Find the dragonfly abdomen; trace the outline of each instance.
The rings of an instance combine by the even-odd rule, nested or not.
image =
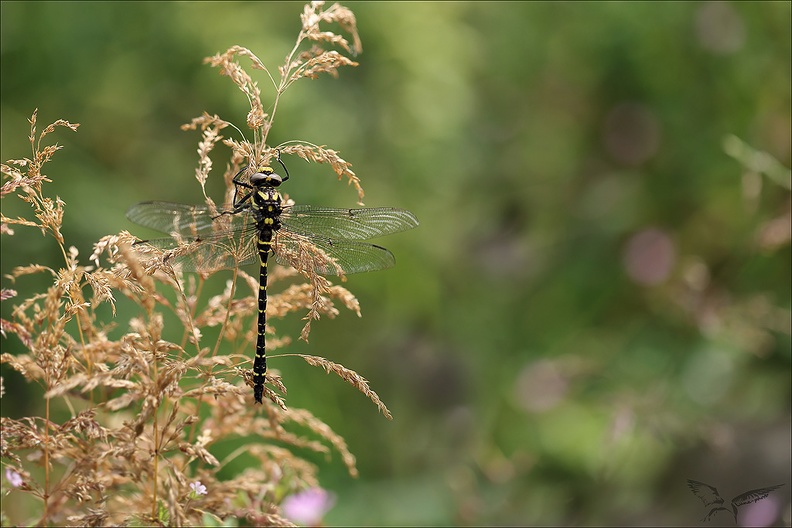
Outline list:
[[[252,204],[253,210],[257,220],[257,246],[259,254],[260,266],[258,301],[257,336],[255,356],[253,365],[254,399],[256,403],[263,403],[264,385],[266,381],[266,336],[267,282],[267,269],[268,257],[272,247],[272,241],[274,234],[280,227],[280,216],[282,212],[282,199],[280,193],[272,187],[264,187],[258,189],[253,197]]]
[[[266,325],[267,293],[267,262],[271,244],[272,230],[266,233],[263,229],[259,234],[257,242],[260,260],[260,269],[258,301],[257,337],[255,355],[253,366],[254,392],[254,398],[256,403],[262,403],[263,390],[266,379],[266,337],[265,339]]]

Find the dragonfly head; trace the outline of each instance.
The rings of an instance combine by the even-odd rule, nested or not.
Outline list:
[[[274,172],[274,170],[270,167],[261,167],[255,174],[250,177],[250,184],[257,187],[267,186],[265,187],[278,187],[284,180],[281,176]]]

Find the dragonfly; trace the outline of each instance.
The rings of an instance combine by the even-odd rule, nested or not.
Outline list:
[[[278,154],[277,159],[284,171],[284,177],[269,166],[260,167],[244,181],[250,167],[243,167],[232,180],[235,187],[233,202],[230,208],[221,210],[204,205],[191,205],[159,201],[142,202],[130,208],[125,216],[134,223],[168,234],[167,238],[137,241],[136,245],[152,246],[162,252],[163,261],[188,272],[210,273],[222,269],[232,269],[259,261],[259,281],[256,348],[253,365],[254,400],[261,405],[267,369],[266,356],[267,273],[269,256],[274,255],[276,262],[302,271],[335,276],[386,269],[395,265],[395,257],[387,248],[364,241],[374,238],[407,230],[419,226],[416,217],[408,210],[388,207],[347,209],[285,204],[278,187],[289,178],[288,170]]]

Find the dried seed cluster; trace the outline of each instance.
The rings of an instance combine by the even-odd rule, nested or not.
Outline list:
[[[35,264],[15,268],[4,277],[12,283],[31,274],[49,274],[53,280],[46,291],[21,300],[14,289],[3,287],[1,301],[15,303],[10,320],[0,320],[3,339],[18,339],[25,351],[19,354],[2,353],[1,360],[29,381],[40,385],[44,393],[45,415],[14,419],[2,417],[0,451],[4,468],[3,493],[26,494],[40,505],[34,518],[9,520],[3,509],[3,524],[103,525],[204,525],[235,517],[257,525],[292,526],[279,510],[280,500],[299,489],[317,486],[317,467],[299,456],[298,449],[326,454],[335,449],[352,475],[356,475],[355,460],[344,440],[308,410],[287,408],[283,399],[287,388],[274,370],[269,372],[263,408],[251,405],[249,358],[255,339],[257,279],[238,269],[223,291],[202,301],[205,276],[183,276],[169,265],[164,254],[131,248],[136,238],[126,232],[101,238],[88,260],[91,264],[80,263],[78,249],[68,246],[60,231],[65,203],[46,196],[44,166],[60,147],[43,142],[59,126],[76,131],[79,126],[60,119],[37,134],[35,112],[29,122],[32,157],[3,163],[1,197],[18,197],[31,205],[35,219],[1,217],[1,234],[13,237],[16,227],[35,227],[53,238],[63,252],[64,267],[58,270]],[[253,53],[239,45],[206,60],[239,87],[251,103],[247,123],[255,138],[250,142],[224,138],[220,131],[233,124],[207,112],[182,128],[201,131],[196,178],[203,189],[213,167],[209,155],[219,142],[232,149],[225,175],[228,203],[233,193],[232,178],[245,163],[255,168],[267,163],[277,151],[328,165],[355,187],[361,200],[364,192],[350,165],[331,149],[296,141],[273,148],[265,146],[281,94],[296,80],[324,73],[336,75],[338,67],[357,64],[330,45],[355,55],[361,48],[353,12],[337,4],[326,9],[321,1],[305,5],[298,40],[279,70],[278,81]],[[360,315],[357,299],[346,289],[315,273],[309,264],[328,257],[307,244],[292,259],[297,270],[273,268],[269,281],[284,284],[281,292],[271,296],[268,313],[272,322],[292,312],[307,310],[303,339],[307,339],[312,319],[339,314],[336,301]],[[341,365],[316,356],[295,355],[342,378],[371,399],[388,419],[391,414],[363,377]],[[241,54],[266,73],[276,89],[271,114],[264,113],[259,87],[235,59]],[[131,300],[139,309],[128,322],[100,323],[99,310],[111,309],[114,315],[119,295]],[[174,329],[165,328],[166,312],[174,314],[182,326],[180,342],[168,340]],[[268,340],[271,351],[289,344],[288,336]],[[349,37],[319,29],[329,23],[336,23]],[[218,337],[209,345],[203,333],[209,328],[220,328]],[[233,451],[214,447],[241,439],[241,447]],[[65,411],[72,417],[61,424],[50,416]],[[233,473],[238,458],[245,458],[244,470]],[[9,403],[0,377],[0,397]],[[313,46],[300,52],[306,39]],[[204,190],[207,205],[216,207]]]

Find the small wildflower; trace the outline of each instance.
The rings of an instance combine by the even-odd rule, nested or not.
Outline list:
[[[198,496],[202,495],[206,495],[208,492],[206,487],[200,481],[196,481],[192,483],[191,482],[190,487],[192,491],[189,498],[194,499],[198,498]]]
[[[291,520],[298,523],[311,526],[318,525],[326,512],[333,506],[335,499],[332,495],[325,490],[320,488],[313,488],[291,495],[284,500],[282,504],[282,509],[285,516]]]
[[[8,467],[7,466],[5,474],[6,478],[13,487],[19,487],[23,484],[23,480],[21,475],[15,471]]]

